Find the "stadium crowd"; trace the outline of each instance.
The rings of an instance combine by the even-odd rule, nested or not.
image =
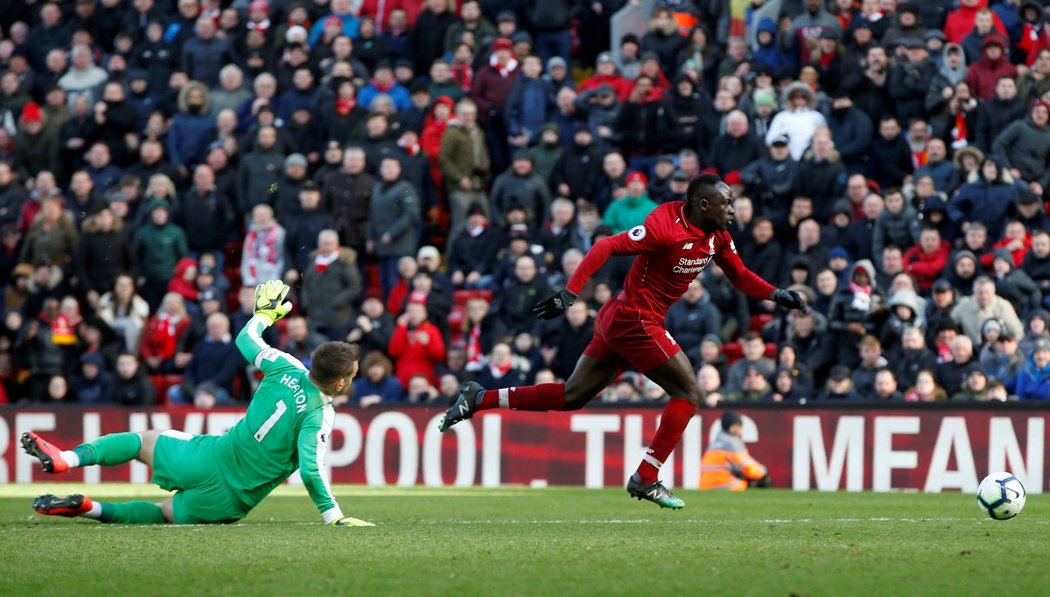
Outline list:
[[[590,339],[594,312],[620,290],[630,257],[607,261],[565,317],[543,323],[532,317],[533,304],[567,281],[595,240],[639,226],[656,204],[683,199],[691,177],[716,171],[737,193],[732,234],[745,263],[765,278],[805,294],[812,310],[786,313],[737,293],[713,263],[667,315],[667,328],[693,362],[708,402],[846,400],[898,401],[1050,399],[1050,167],[1050,22],[1042,2],[843,0],[667,0],[656,5],[646,30],[611,39],[610,19],[624,0],[498,2],[435,0],[80,0],[6,3],[0,21],[0,281],[4,286],[4,318],[0,334],[0,377],[7,402],[139,405],[191,403],[203,408],[246,399],[256,379],[231,340],[251,315],[254,284],[277,277],[292,284],[297,311],[267,340],[303,360],[325,339],[343,338],[362,344],[360,375],[346,404],[363,406],[450,399],[468,377],[491,389],[565,378]],[[667,398],[642,376],[627,371],[602,397],[607,402],[653,403]]]

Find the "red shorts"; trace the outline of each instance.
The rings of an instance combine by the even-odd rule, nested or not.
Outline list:
[[[595,321],[593,338],[583,352],[586,356],[605,362],[615,362],[621,369],[625,364],[637,371],[646,373],[665,363],[679,353],[681,349],[670,333],[664,328],[663,319],[658,319],[649,313],[627,305],[620,300],[614,299],[606,303],[600,310]]]

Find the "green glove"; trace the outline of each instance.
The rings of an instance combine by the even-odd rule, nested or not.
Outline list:
[[[329,526],[341,526],[364,527],[374,527],[374,524],[363,520],[351,517],[344,517],[329,523]]]
[[[255,302],[254,315],[262,317],[269,321],[270,325],[282,318],[290,312],[292,304],[284,300],[291,288],[281,280],[271,280],[257,286],[255,292]]]

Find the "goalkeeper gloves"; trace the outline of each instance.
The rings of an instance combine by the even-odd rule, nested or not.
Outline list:
[[[292,304],[284,300],[291,288],[281,280],[271,280],[257,286],[255,290],[255,301],[254,314],[267,320],[270,325],[282,318],[290,312]]]
[[[574,304],[577,296],[564,288],[536,304],[533,311],[538,318],[546,320],[552,319],[563,313]]]
[[[788,309],[797,309],[805,313],[809,311],[805,301],[799,293],[792,290],[777,289],[771,294],[770,299],[782,307]]]
[[[328,526],[340,526],[363,527],[374,527],[374,524],[363,520],[352,517],[344,517],[328,523]]]

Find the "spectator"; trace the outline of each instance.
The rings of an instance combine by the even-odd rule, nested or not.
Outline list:
[[[648,184],[648,178],[643,172],[635,171],[629,174],[626,180],[627,192],[623,197],[613,201],[604,214],[603,221],[606,225],[611,227],[614,234],[626,231],[643,223],[646,217],[658,205],[649,198],[646,188]]]
[[[144,299],[137,295],[133,278],[127,274],[122,274],[116,277],[111,291],[105,293],[99,298],[98,303],[97,316],[114,331],[121,346],[121,351],[133,352],[138,350],[141,337],[150,313],[149,306]]]
[[[981,164],[979,172],[971,172],[968,177],[968,182],[961,187],[948,206],[949,217],[959,226],[969,221],[971,229],[975,222],[981,223],[985,230],[985,236],[997,238],[1002,234],[1002,227],[1009,213],[1015,206],[1018,194],[1012,174],[1001,165],[996,156],[987,156]],[[982,255],[978,255],[984,265],[990,264],[990,258],[986,261]],[[967,240],[968,247],[972,250],[977,247],[970,246]]]
[[[451,282],[454,287],[478,288],[486,276],[491,276],[494,272],[495,258],[499,248],[497,232],[490,228],[482,204],[473,204],[468,211],[465,230],[455,238],[448,253],[449,259],[448,266]]]
[[[464,99],[456,104],[456,117],[451,121],[441,141],[438,161],[441,169],[451,216],[449,242],[451,243],[465,221],[467,208],[476,201],[486,204],[483,189],[490,173],[489,150],[484,133],[477,127],[478,105],[468,99]],[[440,3],[445,0],[432,0]]]
[[[128,231],[124,229],[124,223],[116,217],[108,206],[104,206],[86,220],[79,246],[74,255],[75,280],[80,291],[93,298],[92,303],[97,303],[99,296],[112,288],[119,274],[133,269],[134,264],[129,239]]]
[[[874,140],[871,147],[874,173],[873,177],[882,190],[901,186],[913,170],[910,150],[907,142],[902,134],[900,123],[893,115],[886,114],[879,123],[879,137]]]
[[[396,377],[406,386],[410,378],[416,375],[424,375],[427,379],[436,378],[436,367],[445,359],[445,345],[441,332],[434,324],[427,320],[426,294],[416,292],[410,295],[405,313],[398,318],[387,351],[395,360]]]
[[[737,402],[754,402],[765,401],[770,396],[774,389],[769,383],[768,379],[762,372],[756,364],[745,364],[739,389],[734,391],[725,390],[725,400]],[[746,361],[738,361],[738,363],[746,363]]]
[[[204,158],[206,144],[213,134],[216,124],[215,116],[211,115],[210,93],[206,85],[192,80],[180,89],[177,100],[178,112],[174,117],[167,138],[167,149],[170,160],[184,178],[189,177],[190,170]]]
[[[285,272],[285,246],[286,230],[275,220],[273,210],[268,204],[256,204],[252,210],[252,216],[248,231],[244,241],[241,266],[241,278],[244,285],[255,286],[270,279],[280,279]]]
[[[493,347],[485,364],[477,378],[477,382],[488,388],[500,389],[517,387],[527,385],[528,381],[527,371],[522,366],[524,360],[514,357],[510,346],[505,342],[497,342]]]
[[[172,373],[176,371],[175,359],[178,343],[189,327],[190,319],[186,311],[183,298],[176,293],[166,293],[157,312],[148,322],[143,335],[140,353],[151,372],[162,373]]]
[[[819,126],[812,134],[812,143],[800,162],[796,190],[797,194],[810,197],[813,202],[815,215],[823,222],[829,216],[832,202],[839,195],[845,175],[845,167],[841,161],[841,157],[834,144],[830,130],[825,126]]]
[[[927,227],[922,230],[919,237],[919,243],[906,251],[903,256],[904,270],[914,278],[923,294],[928,293],[934,281],[946,267],[951,251],[951,247],[948,241],[942,240],[940,233],[937,228]]]
[[[324,230],[317,237],[317,249],[310,257],[313,263],[302,272],[302,285],[300,293],[300,305],[306,315],[311,328],[333,340],[343,338],[356,300],[361,293],[362,285],[356,262],[358,257],[353,249],[340,247],[338,234],[332,230]]]
[[[540,78],[542,67],[539,57],[529,56],[524,59],[521,71],[509,92],[505,108],[509,140],[511,145],[518,148],[524,148],[536,142],[543,126],[553,112],[555,105],[555,94]]]
[[[124,352],[117,357],[116,364],[116,373],[112,378],[112,382],[103,400],[105,403],[128,407],[140,407],[151,406],[155,400],[154,388],[147,378],[136,353]]]
[[[1045,230],[1038,230],[1032,234],[1031,250],[1025,256],[1020,268],[1036,282],[1044,298],[1044,303],[1039,307],[1044,308],[1048,305],[1046,300],[1050,295],[1050,233]]]
[[[872,252],[876,258],[876,265],[881,268],[885,265],[882,261],[883,250],[888,246],[892,245],[898,247],[910,247],[916,244],[920,236],[918,216],[914,208],[905,204],[903,193],[897,189],[891,189],[886,192],[885,199],[885,208],[876,218],[872,233]]]
[[[1015,311],[1008,301],[996,295],[994,281],[986,276],[981,276],[975,281],[973,296],[968,296],[961,299],[951,313],[952,319],[961,327],[963,332],[975,343],[979,343],[981,339],[981,326],[986,319],[998,319],[1003,321],[1007,332],[1014,337],[1022,337],[1023,329]]]
[[[1008,127],[1025,117],[1025,104],[1018,98],[1017,85],[1013,77],[1005,76],[998,80],[995,90],[995,97],[980,104],[977,113],[975,132],[972,138],[975,145],[985,152],[993,152],[993,144]]]
[[[724,178],[729,172],[742,170],[751,163],[762,158],[766,152],[761,142],[750,132],[747,116],[741,110],[734,110],[728,114],[726,121],[726,132],[715,139],[711,150],[712,164]]]
[[[279,176],[285,157],[277,147],[278,133],[273,126],[260,126],[256,134],[256,148],[243,156],[238,168],[237,190],[238,194],[238,205],[241,212],[246,214],[252,211],[255,206],[261,203],[269,204],[272,200],[272,193],[276,190]]]
[[[221,252],[225,250],[226,244],[232,232],[234,216],[229,197],[221,194],[217,186],[214,170],[208,164],[200,164],[193,169],[193,183],[183,196],[172,217],[173,222],[185,231],[189,250],[195,253],[208,251]]]
[[[224,37],[216,36],[216,23],[210,16],[202,16],[198,18],[194,29],[195,36],[187,40],[181,50],[181,69],[186,72],[190,79],[199,81],[211,89],[217,87],[220,79],[219,75],[221,70],[228,59],[229,40]]]
[[[869,394],[859,397],[865,400],[884,402],[901,402],[904,400],[903,396],[898,390],[898,382],[894,374],[890,369],[884,368],[876,372],[873,390]]]
[[[853,387],[853,383],[850,375],[850,371],[848,367],[843,365],[836,365],[831,368],[830,374],[824,389],[818,396],[818,400],[823,401],[835,400],[848,401],[860,399],[859,395]]]
[[[352,395],[360,407],[367,407],[379,404],[395,404],[404,402],[406,398],[404,386],[398,379],[392,375],[393,365],[387,357],[379,352],[371,352],[362,362],[361,368],[362,374],[354,382],[352,386]]]
[[[567,310],[563,320],[545,328],[540,333],[544,363],[550,368],[559,379],[567,379],[590,341],[593,331],[593,318],[589,313],[585,302],[579,301]]]
[[[591,130],[586,127],[582,127],[575,132],[572,145],[565,149],[555,164],[550,180],[555,193],[560,197],[572,200],[591,197],[594,191],[601,173],[602,156],[593,143],[594,138]]]
[[[686,355],[695,360],[699,358],[701,339],[712,334],[717,335],[721,328],[721,314],[711,302],[700,280],[696,279],[691,282],[684,295],[668,309],[665,325],[666,329],[677,341]]]
[[[730,366],[725,382],[724,390],[727,395],[743,391],[752,392],[758,388],[749,389],[745,388],[745,379],[749,370],[753,368],[765,379],[772,376],[775,369],[775,363],[770,359],[764,356],[766,346],[761,336],[756,332],[749,332],[742,337],[743,351],[743,358]]]
[[[402,179],[401,162],[394,156],[387,156],[382,159],[380,170],[380,179],[372,192],[367,238],[367,250],[379,257],[381,284],[385,294],[395,285],[397,274],[397,263],[400,258],[415,253],[420,231],[420,208],[417,193],[410,183]]]
[[[838,362],[852,367],[858,362],[857,345],[864,336],[875,333],[876,326],[871,316],[880,306],[883,298],[875,283],[874,268],[870,262],[862,260],[855,263],[851,268],[847,283],[841,286],[833,299],[828,319],[837,350]]]
[[[230,336],[230,319],[222,312],[215,312],[207,316],[206,323],[207,335],[194,345],[191,360],[186,368],[185,377],[181,385],[172,387],[168,397],[174,402],[192,402],[194,395],[205,386],[215,386],[208,391],[222,404],[230,402],[233,392],[235,380],[241,371],[242,361]]]
[[[73,101],[81,95],[88,100],[89,105],[93,105],[97,99],[104,84],[108,78],[108,73],[103,69],[95,65],[91,49],[86,45],[80,44],[73,47],[71,51],[71,68],[57,80],[57,85],[65,91],[71,106]]]
[[[1044,336],[1037,339],[1033,344],[1032,353],[1029,362],[1019,375],[1016,384],[1015,393],[1020,400],[1047,400],[1050,396],[1050,341]]]
[[[80,404],[95,405],[105,403],[114,382],[113,375],[105,371],[105,363],[102,356],[96,352],[90,352],[82,355],[79,360],[80,366],[79,373],[75,376],[70,384],[70,390]]]
[[[550,292],[544,280],[538,276],[538,268],[535,260],[529,255],[523,255],[516,260],[515,265],[514,276],[497,299],[493,307],[493,311],[498,314],[500,318],[512,333],[531,330],[535,321],[532,311],[533,307]]]
[[[1027,72],[1021,75],[1017,82],[1018,91],[1022,105],[1028,105],[1033,101],[1041,97],[1046,91],[1050,90],[1050,53],[1050,48],[1043,48],[1038,51],[1036,59]]]
[[[169,221],[170,206],[166,201],[154,200],[147,207],[149,215],[149,223],[138,228],[132,244],[132,249],[141,277],[139,287],[143,296],[152,307],[158,304],[174,272],[176,263],[188,253],[188,246],[185,234],[181,228]]]
[[[393,318],[385,311],[382,301],[374,297],[369,297],[364,300],[361,307],[361,311],[346,337],[346,341],[358,343],[362,349],[362,354],[367,354],[374,351],[385,352],[395,327]]]
[[[1014,178],[1027,182],[1029,190],[1037,197],[1043,197],[1044,191],[1050,184],[1049,166],[1050,162],[1050,137],[1047,133],[1047,124],[1050,119],[1050,104],[1037,99],[1031,106],[1026,119],[1013,121],[993,142],[993,152],[1002,157],[1002,165],[1009,170]]]
[[[79,236],[70,214],[62,209],[61,197],[54,196],[44,200],[39,213],[34,219],[25,236],[22,247],[20,261],[38,267],[44,265],[56,265],[66,269],[73,264],[72,258],[79,242]]]
[[[802,83],[793,83],[785,88],[782,94],[782,102],[786,109],[774,117],[765,138],[767,145],[771,145],[777,137],[785,134],[788,138],[788,146],[793,159],[800,160],[808,146],[817,127],[826,126],[826,121],[823,115],[816,111],[816,98],[811,88]]]
[[[546,214],[551,200],[547,182],[534,172],[532,159],[525,150],[518,150],[514,155],[510,169],[497,177],[493,186],[491,196],[491,203],[493,211],[493,219],[499,222],[512,206],[520,206],[525,209],[530,227],[536,227],[542,214]]]
[[[1015,269],[1013,256],[1005,249],[997,249],[995,253],[995,258],[993,262],[993,272],[996,283],[996,294],[1010,302],[1014,307],[1016,312],[1028,313],[1037,308],[1041,307],[1043,296],[1037,284],[1022,269]]]
[[[984,101],[993,99],[998,81],[1003,77],[1008,77],[1016,81],[1018,74],[1017,68],[1007,60],[1004,40],[996,35],[988,35],[981,44],[981,59],[972,63],[969,67],[966,80],[976,97]]]

